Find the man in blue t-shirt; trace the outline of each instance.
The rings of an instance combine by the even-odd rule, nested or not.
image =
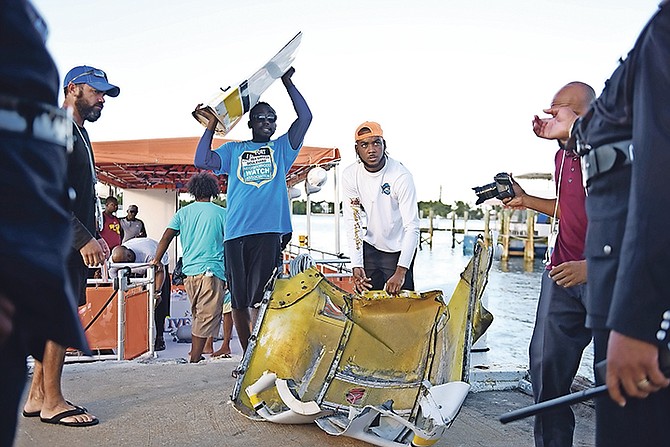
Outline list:
[[[248,125],[252,132],[252,140],[226,143],[212,152],[211,146],[214,130],[218,121],[216,115],[210,114],[208,125],[196,149],[194,164],[198,168],[211,170],[216,174],[228,174],[228,215],[225,234],[225,260],[227,277],[232,297],[233,319],[242,347],[246,351],[265,285],[273,273],[280,255],[280,237],[292,231],[286,181],[286,175],[297,157],[312,118],[311,113],[304,99],[290,79],[295,71],[292,67],[282,76],[282,81],[292,101],[297,117],[287,133],[274,140],[270,140],[276,129],[277,114],[269,104],[260,102],[251,109]]]
[[[188,182],[187,189],[195,198],[194,202],[178,210],[168,225],[159,243],[151,263],[158,266],[169,245],[175,236],[179,235],[183,249],[183,265],[182,270],[186,277],[184,285],[191,304],[192,318],[192,345],[190,355],[190,363],[196,363],[203,359],[202,355],[207,338],[217,336],[221,323],[226,286],[225,279],[223,238],[227,211],[210,200],[219,194],[219,185],[217,179],[209,172],[201,172],[194,175]]]

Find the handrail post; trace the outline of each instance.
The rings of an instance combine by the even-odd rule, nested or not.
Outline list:
[[[153,266],[147,270],[147,277],[149,281],[148,288],[149,292],[148,297],[148,333],[149,353],[152,357],[155,352],[155,347],[154,343],[155,339],[154,335],[154,330],[158,331],[158,329],[155,325],[155,306],[156,298],[155,291],[156,287],[155,282],[155,266]],[[163,278],[167,281],[167,273]],[[162,299],[169,299],[169,297],[162,297]]]
[[[127,289],[126,281],[127,279],[125,275],[128,273],[126,269],[119,269],[117,273],[118,283],[119,289],[118,287],[117,306],[117,360],[124,360],[125,342],[125,292]]]

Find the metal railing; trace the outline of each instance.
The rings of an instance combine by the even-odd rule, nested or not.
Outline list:
[[[124,360],[126,341],[125,337],[126,331],[126,308],[127,292],[133,288],[145,286],[148,293],[148,352],[152,357],[156,356],[154,343],[155,319],[155,304],[156,300],[155,287],[155,269],[153,265],[146,263],[111,263],[100,266],[101,278],[87,278],[87,285],[111,285],[117,295],[117,334],[116,353],[112,355],[97,355],[92,357],[78,354],[74,361],[101,360],[111,359]],[[109,301],[101,308],[88,325],[90,327],[111,302],[112,295]],[[131,277],[131,274],[136,275],[145,275],[140,277],[135,276]],[[143,272],[138,273],[138,269],[142,268]],[[72,356],[68,360],[73,361]]]

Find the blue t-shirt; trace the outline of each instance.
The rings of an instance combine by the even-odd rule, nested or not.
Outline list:
[[[183,273],[188,276],[193,276],[201,274],[209,270],[220,279],[225,280],[223,249],[224,231],[226,220],[226,209],[211,202],[194,202],[177,211],[167,227],[179,231],[183,252]]]
[[[275,233],[284,234],[292,231],[286,180],[286,175],[299,153],[300,148],[292,149],[287,133],[275,140],[261,143],[249,141],[237,142],[228,142],[215,150],[221,160],[221,167],[215,174],[228,174],[228,207],[229,211],[225,234],[225,241],[248,235],[264,233]]]

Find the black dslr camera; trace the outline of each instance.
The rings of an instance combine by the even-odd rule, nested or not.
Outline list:
[[[502,172],[494,176],[494,182],[480,187],[476,187],[472,188],[478,197],[476,204],[478,205],[491,198],[496,198],[500,200],[506,198],[510,198],[515,196],[513,188],[513,182],[509,174]]]

